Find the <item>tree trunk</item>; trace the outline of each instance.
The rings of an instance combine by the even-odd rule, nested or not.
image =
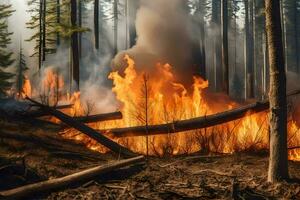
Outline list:
[[[221,43],[219,42],[221,39],[221,33],[220,29],[221,23],[221,19],[220,14],[222,9],[221,8],[221,1],[219,0],[212,0],[212,29],[215,34],[214,37],[214,47],[213,49],[215,58],[214,67],[215,71],[214,72],[215,81],[214,79],[215,85],[215,90],[217,91],[221,91],[222,89],[222,50]]]
[[[75,81],[76,87],[75,85],[75,90],[79,91],[79,49],[78,36],[78,32],[74,31],[72,34],[71,38],[72,56],[72,70],[73,80]],[[77,0],[71,0],[71,23],[73,27],[76,27],[77,25]]]
[[[287,114],[286,83],[286,78],[284,62],[282,38],[281,20],[280,13],[280,2],[277,0],[265,0],[266,12],[266,24],[268,44],[269,55],[270,71],[270,91],[269,95],[270,105],[270,155],[269,162],[268,181],[275,182],[283,180],[288,178],[288,167],[287,144]]]
[[[40,0],[39,5],[39,39],[38,43],[39,42],[38,46],[39,50],[37,51],[39,51],[38,56],[38,67],[40,71],[42,67],[42,51],[43,41],[42,43],[43,37],[42,38],[43,26],[42,18],[43,10],[43,0]]]
[[[223,92],[224,92],[229,95],[229,70],[228,51],[228,1],[226,0],[222,0],[222,66],[223,78],[222,76],[223,85],[222,83],[223,88]]]
[[[78,26],[81,27],[82,27],[82,0],[78,0]],[[78,41],[79,47],[79,56],[81,59],[82,53],[82,33],[80,33],[82,32],[78,33],[78,37],[79,37]]]
[[[295,13],[294,18],[293,22],[294,20],[294,25],[295,33],[294,31],[295,45],[295,50],[296,68],[296,72],[300,73],[300,64],[299,47],[299,32],[298,34],[299,30],[298,31],[299,27],[299,23],[298,14],[299,5],[298,7],[297,2],[298,1],[294,0],[294,11]]]
[[[27,185],[17,188],[5,191],[0,192],[0,198],[7,199],[18,199],[30,196],[36,194],[36,193],[47,192],[51,191],[55,189],[61,189],[73,184],[78,184],[79,182],[88,181],[94,179],[99,176],[118,169],[132,165],[143,162],[145,158],[142,156],[136,157],[124,160],[118,161],[114,163],[109,163],[105,165],[101,165],[72,174],[64,177],[51,179],[41,182],[31,184]]]
[[[43,20],[42,18],[43,24],[43,29],[42,34],[43,32],[42,36],[43,34],[42,38],[43,36],[42,43],[43,47],[41,48],[43,48],[42,61],[45,61],[46,59],[46,33],[47,35],[46,30],[46,21],[47,5],[47,0],[43,0],[43,17],[42,15]]]
[[[129,41],[130,47],[134,46],[136,43],[136,38],[137,36],[135,24],[136,16],[137,11],[139,3],[139,0],[128,0],[128,7],[129,29]]]
[[[94,29],[95,43],[95,47],[98,51],[99,49],[99,0],[95,0],[94,3]]]
[[[114,48],[113,46],[114,51],[114,53],[113,51],[114,55],[116,55],[118,51],[118,5],[119,1],[118,0],[114,0],[113,3],[113,12],[114,18],[113,16],[114,20]]]
[[[251,32],[253,25],[252,8],[251,3],[250,5],[251,0],[244,0],[245,8],[245,82],[246,88],[245,86],[246,92],[246,99],[255,97],[254,96],[254,93],[253,88],[254,90],[253,83],[253,53],[252,49],[253,39]],[[248,80],[247,77],[251,77],[251,80]]]

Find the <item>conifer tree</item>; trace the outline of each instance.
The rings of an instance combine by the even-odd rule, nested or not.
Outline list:
[[[11,38],[9,37],[13,34],[9,32],[8,33],[8,28],[7,19],[14,11],[12,10],[12,6],[8,4],[0,4],[0,96],[6,95],[7,90],[11,89],[12,83],[10,80],[14,75],[11,73],[5,71],[8,67],[12,65],[14,61],[13,57],[12,59],[13,54],[12,52],[8,50],[8,46],[11,42]]]
[[[23,90],[23,86],[26,78],[25,77],[25,73],[28,69],[27,64],[26,66],[25,55],[24,57],[22,46],[20,45],[19,55],[18,62],[18,63],[16,67],[16,89],[18,93],[18,96],[21,96],[24,91]]]

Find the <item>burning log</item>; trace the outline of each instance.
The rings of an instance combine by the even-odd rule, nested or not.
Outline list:
[[[73,174],[63,177],[49,180],[42,182],[32,184],[17,188],[5,191],[0,192],[0,199],[18,199],[26,197],[37,193],[46,192],[57,189],[60,189],[79,182],[88,181],[100,175],[131,165],[140,163],[144,161],[144,157],[142,156],[132,158],[113,163],[102,166],[98,166]]]
[[[146,126],[140,126],[124,128],[119,128],[107,130],[100,130],[100,132],[110,133],[114,136],[119,138],[122,137],[130,137],[150,135],[155,135],[175,133],[192,130],[206,128],[218,125],[239,119],[244,117],[248,114],[253,114],[268,110],[269,108],[269,101],[265,99],[265,101],[253,103],[242,107],[219,113],[207,116],[190,119],[186,120],[176,121],[170,123],[158,125],[149,125],[146,130]],[[299,94],[300,90],[297,90],[287,94],[287,96],[291,96]]]
[[[118,112],[107,113],[94,115],[84,116],[77,117],[73,117],[74,120],[79,121],[83,123],[89,123],[105,121],[113,120],[122,119],[122,114],[119,110]],[[48,116],[50,114],[42,110],[36,110],[38,111],[33,111],[21,114],[22,117],[36,118]],[[68,107],[66,106],[64,107],[56,107],[53,109],[64,109]]]
[[[61,112],[50,107],[46,106],[27,97],[26,99],[32,102],[41,108],[41,109],[57,118],[66,124],[85,134],[86,135],[95,140],[112,151],[125,157],[132,157],[136,156],[136,154],[128,149],[124,147],[104,136],[100,133],[91,128],[83,123],[79,121],[77,121],[71,117]]]
[[[77,120],[75,121],[79,121],[83,123],[89,123],[105,121],[113,120],[122,119],[122,116],[123,117],[121,112],[119,111],[117,112],[109,113],[93,115],[80,117],[73,117],[73,119]]]
[[[38,110],[37,110],[25,112],[22,113],[21,116],[24,117],[37,118],[42,117],[50,115],[44,111],[40,109]],[[71,108],[73,105],[74,104],[71,104],[67,105],[60,105],[53,107],[53,108],[58,110]],[[32,105],[30,106],[34,106],[36,105]]]

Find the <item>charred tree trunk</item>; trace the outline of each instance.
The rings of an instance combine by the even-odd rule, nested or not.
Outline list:
[[[47,5],[47,0],[43,0],[43,17],[42,15],[43,21],[42,19],[43,23],[43,32],[42,30],[43,34],[42,33],[43,37],[42,42],[43,47],[41,48],[43,48],[42,61],[45,61],[46,59],[46,33],[47,35],[46,30],[46,21]]]
[[[245,8],[245,86],[246,84],[245,91],[245,98],[253,98],[254,96],[254,91],[253,82],[254,84],[253,77],[253,53],[252,49],[253,45],[253,38],[251,32],[253,25],[253,19],[252,15],[253,13],[251,12],[252,8],[251,3],[250,5],[251,0],[244,0]]]
[[[71,38],[72,56],[72,75],[76,85],[76,90],[79,90],[79,49],[78,36],[78,32],[74,31],[72,34]],[[73,28],[77,27],[77,0],[71,0],[71,23],[73,27]]]
[[[212,0],[212,27],[211,27],[215,35],[214,36],[214,49],[213,47],[214,55],[214,76],[215,90],[217,91],[221,91],[222,89],[222,57],[222,50],[221,43],[218,41],[221,41],[221,33],[220,29],[221,23],[221,19],[220,15],[221,11],[221,1],[219,0]]]
[[[199,17],[200,19],[200,48],[201,58],[200,64],[201,62],[200,74],[203,79],[206,79],[206,56],[205,39],[205,14],[206,5],[206,1],[200,0],[199,1],[198,3],[200,15]]]
[[[43,8],[43,0],[40,0],[39,5],[39,39],[38,43],[39,41],[38,48],[39,48],[38,53],[38,65],[39,71],[42,67],[42,51],[43,41],[42,43],[43,37],[42,38],[43,26],[42,18]]]
[[[78,25],[81,29],[82,25],[82,0],[78,0]],[[82,53],[82,33],[81,32],[79,33],[78,34],[79,39],[78,37],[79,50],[79,56],[81,59]]]
[[[94,3],[94,31],[95,43],[95,47],[98,51],[99,49],[99,0],[95,0]]]
[[[113,12],[114,18],[113,16],[114,20],[114,48],[113,46],[114,51],[114,53],[113,51],[114,55],[116,55],[118,51],[118,5],[119,1],[118,0],[114,0],[113,3]]]
[[[270,91],[269,95],[270,103],[270,155],[269,164],[268,181],[275,182],[283,180],[288,178],[288,167],[287,144],[287,114],[286,83],[286,76],[285,72],[283,51],[282,36],[281,22],[280,11],[280,2],[277,0],[265,0],[266,12],[266,22],[268,45],[269,52],[270,74]]]
[[[228,1],[226,0],[222,0],[222,41],[222,68],[223,78],[222,76],[223,85],[222,83],[223,88],[223,92],[224,92],[229,95],[229,69],[228,50]]]
[[[136,40],[137,36],[135,24],[136,16],[137,11],[139,3],[139,0],[128,0],[128,9],[129,27],[129,41],[130,47],[134,46],[136,44]]]
[[[299,10],[298,11],[300,4],[299,7],[296,0],[294,0],[294,13],[295,11],[293,22],[294,20],[294,25],[295,33],[294,31],[295,45],[295,53],[296,57],[295,55],[296,63],[296,72],[300,73],[300,64],[299,47],[299,18],[298,14]]]

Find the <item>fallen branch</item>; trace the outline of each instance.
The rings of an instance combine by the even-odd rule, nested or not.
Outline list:
[[[93,115],[88,116],[76,117],[72,117],[77,121],[79,121],[83,123],[89,123],[105,121],[113,120],[122,119],[122,114],[119,110],[118,112],[109,113]]]
[[[105,133],[110,133],[116,137],[130,137],[150,135],[155,135],[175,133],[180,132],[211,127],[239,119],[249,115],[265,111],[269,109],[269,102],[267,99],[266,101],[258,102],[251,104],[245,106],[220,113],[215,114],[207,116],[190,119],[186,120],[176,121],[170,123],[158,125],[149,125],[146,130],[145,126],[140,126],[124,128],[119,128],[107,130],[100,130],[100,132]],[[295,91],[291,92],[286,96],[291,96],[299,94],[300,90]]]
[[[194,175],[203,175],[203,173],[211,173],[221,176],[236,177],[232,175],[232,172],[228,173],[226,173],[219,171],[209,169],[205,169],[203,170],[198,171],[191,173]]]
[[[53,179],[42,182],[32,184],[17,188],[5,191],[0,192],[0,199],[17,199],[30,196],[37,193],[46,192],[56,189],[60,189],[76,183],[90,180],[98,176],[114,170],[142,162],[145,158],[143,156],[139,156],[134,158],[124,160],[114,163],[108,164],[103,166],[99,166],[89,169],[70,175],[60,178]]]
[[[48,113],[40,109],[37,110],[24,112],[20,114],[20,116],[25,117],[35,118],[47,116],[49,115]],[[53,108],[58,110],[70,108],[74,105],[73,104],[69,104],[67,105],[59,105],[51,108]],[[36,106],[34,105],[30,104],[32,105],[30,106]]]
[[[86,135],[95,140],[112,151],[125,157],[133,157],[137,155],[137,154],[124,147],[104,136],[88,126],[82,123],[63,113],[50,107],[46,106],[27,97],[26,99],[37,105],[46,112],[54,116],[66,124],[85,134]]]
[[[289,147],[288,150],[293,150],[300,149],[300,146],[296,146],[292,147]]]

